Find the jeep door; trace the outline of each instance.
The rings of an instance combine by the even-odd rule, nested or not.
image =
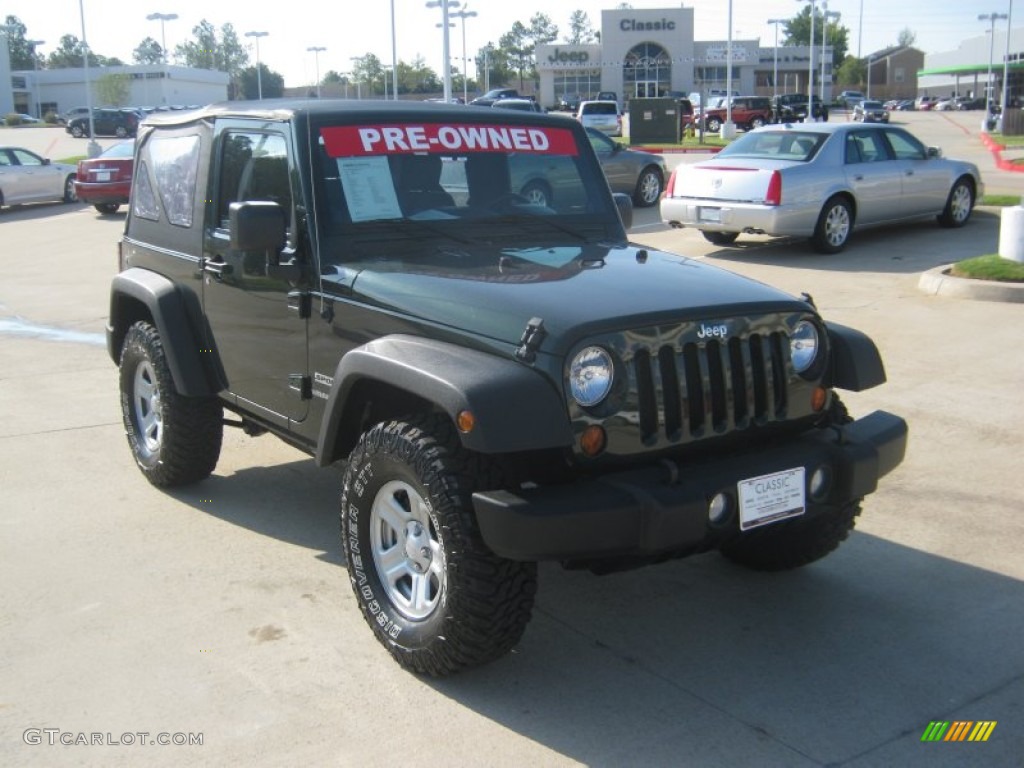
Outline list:
[[[287,266],[289,260],[298,265],[293,181],[295,170],[291,157],[289,137],[285,131],[236,124],[218,125],[214,147],[216,168],[212,184],[213,198],[205,235],[203,269],[203,301],[211,348],[216,352],[230,394],[241,407],[285,427],[306,417],[309,397],[306,313],[301,311],[302,300],[295,281],[299,269]],[[275,254],[234,250],[231,246],[229,215],[231,202],[268,201],[280,204],[287,227],[285,247],[277,259],[285,268],[273,263]]]

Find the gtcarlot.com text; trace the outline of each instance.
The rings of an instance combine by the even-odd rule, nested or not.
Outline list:
[[[23,740],[26,745],[73,746],[154,746],[158,745],[189,746],[202,746],[204,733],[164,732],[123,732],[118,734],[111,732],[97,732],[65,731],[59,728],[28,728],[23,733]]]

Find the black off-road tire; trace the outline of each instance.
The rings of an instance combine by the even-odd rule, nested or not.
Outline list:
[[[184,397],[175,390],[173,379],[168,367],[160,335],[152,325],[140,321],[130,327],[125,337],[120,360],[120,394],[122,414],[128,442],[138,466],[149,482],[158,487],[173,487],[197,482],[209,476],[215,469],[221,448],[223,431],[223,410],[215,397]]]
[[[116,203],[99,203],[94,205],[94,208],[100,213],[106,215],[114,214],[119,210],[120,205]]]
[[[500,487],[500,473],[492,461],[463,449],[447,417],[425,416],[378,424],[365,432],[348,460],[341,495],[341,532],[351,585],[364,617],[376,636],[401,666],[415,672],[440,677],[489,662],[508,653],[520,639],[531,616],[536,588],[536,564],[510,561],[497,557],[482,543],[472,511],[471,494],[475,488]]]
[[[701,230],[702,236],[710,243],[721,246],[729,245],[735,242],[738,236],[739,232],[728,232]]]
[[[966,178],[960,178],[954,184],[950,192],[942,214],[937,217],[940,224],[945,227],[956,228],[964,226],[970,218],[973,208],[975,191],[972,183]]]
[[[854,217],[850,202],[842,197],[836,196],[829,199],[825,204],[821,212],[811,241],[813,246],[818,252],[831,254],[838,253],[846,246],[854,225]]]
[[[809,564],[831,553],[846,539],[855,526],[856,518],[861,512],[861,499],[857,499],[844,506],[813,518],[795,518],[743,533],[723,544],[719,549],[726,558],[738,564],[755,570],[768,571],[790,570]],[[845,404],[835,395],[824,421],[837,425],[847,424],[852,421]]]

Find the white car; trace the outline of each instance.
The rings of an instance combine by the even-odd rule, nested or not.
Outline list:
[[[681,165],[672,173],[661,201],[661,219],[672,226],[697,228],[710,243],[728,246],[742,233],[808,237],[819,252],[834,253],[842,250],[854,228],[934,215],[944,227],[964,226],[984,189],[978,168],[972,163],[942,158],[939,149],[926,146],[902,127],[879,123],[842,123],[789,124],[766,126],[743,135],[712,158],[690,165]]]
[[[622,128],[617,101],[599,100],[581,102],[576,115],[577,119],[587,128],[592,128],[612,136],[621,136]]]
[[[24,148],[0,146],[0,206],[34,202],[48,201],[75,202],[77,198],[74,184],[76,177],[76,166],[53,162]]]

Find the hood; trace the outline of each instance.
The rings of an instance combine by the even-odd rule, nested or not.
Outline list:
[[[550,353],[563,353],[580,338],[602,332],[644,327],[671,320],[702,320],[746,314],[811,309],[806,303],[776,289],[700,261],[635,246],[609,247],[590,244],[540,249],[486,247],[444,248],[432,255],[402,262],[348,263],[337,275],[324,276],[324,288],[414,319],[517,345],[530,319],[541,318],[549,335],[542,348]]]

